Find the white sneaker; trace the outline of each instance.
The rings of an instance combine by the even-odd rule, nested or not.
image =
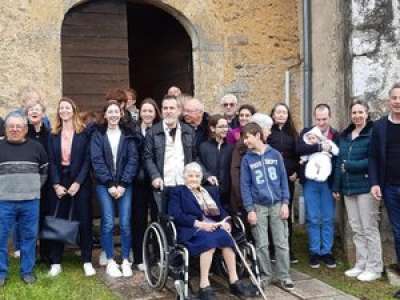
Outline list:
[[[109,277],[117,278],[122,276],[122,274],[119,268],[119,266],[113,259],[109,260],[107,264],[106,271],[107,275],[111,276]]]
[[[55,277],[59,275],[62,271],[62,269],[61,264],[52,264],[48,273],[48,276],[51,277]]]
[[[367,271],[367,270],[361,273],[361,274],[357,276],[357,279],[364,282],[368,282],[376,280],[380,278],[381,278],[381,273],[371,272],[373,271]]]
[[[84,263],[83,267],[85,275],[86,276],[88,277],[93,276],[96,274],[96,271],[93,266],[92,263],[88,262],[90,263]]]
[[[121,263],[122,275],[125,277],[131,277],[133,274],[131,264],[127,259],[124,259],[122,265]]]
[[[16,250],[13,255],[15,259],[16,258],[20,258],[21,252],[20,254],[20,250]]]
[[[101,251],[99,258],[99,265],[102,266],[106,266],[108,263],[105,251]]]
[[[345,276],[353,278],[353,277],[357,277],[358,276],[365,271],[361,269],[356,267],[353,267],[353,268],[346,271],[344,272]]]
[[[144,263],[140,263],[142,264],[137,264],[137,266],[138,270],[144,272],[145,271],[145,267]]]

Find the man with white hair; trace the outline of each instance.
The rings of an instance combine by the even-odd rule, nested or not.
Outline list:
[[[201,100],[194,98],[187,98],[183,103],[183,119],[185,123],[189,125],[194,129],[195,135],[195,143],[197,151],[198,151],[200,144],[207,140],[208,136],[208,114],[204,110],[204,104]]]
[[[8,239],[10,232],[16,223],[18,223],[18,236],[20,236],[21,266],[20,270],[22,280],[27,284],[33,284],[36,280],[33,273],[36,257],[36,243],[38,231],[40,190],[47,177],[48,158],[44,148],[41,144],[33,140],[26,138],[28,130],[28,122],[26,117],[19,112],[13,112],[8,114],[5,120],[5,139],[0,141],[0,286],[4,286],[6,280],[8,269]]]
[[[237,114],[238,106],[238,101],[237,97],[233,94],[226,94],[221,98],[220,103],[221,107],[224,117],[228,120],[228,124],[231,129],[236,128],[240,126]]]

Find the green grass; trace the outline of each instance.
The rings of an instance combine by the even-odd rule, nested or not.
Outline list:
[[[335,249],[335,255],[337,259],[337,269],[327,269],[322,263],[320,269],[313,269],[309,267],[308,262],[307,240],[307,236],[304,230],[300,229],[296,229],[296,232],[294,236],[294,244],[295,252],[300,261],[299,264],[294,265],[295,269],[304,273],[305,273],[349,294],[353,295],[363,300],[380,300],[393,299],[392,294],[399,289],[390,285],[386,277],[371,283],[365,283],[361,282],[356,279],[345,278],[344,271],[350,268],[349,264],[344,261],[343,254],[337,249]]]
[[[86,278],[83,273],[82,265],[78,257],[71,255],[67,255],[63,261],[63,273],[56,278],[46,278],[48,267],[42,264],[38,265],[35,270],[38,280],[35,284],[29,286],[23,283],[19,276],[19,264],[16,259],[11,259],[10,264],[9,276],[4,288],[0,288],[0,299],[9,300],[39,300],[43,299],[48,300],[56,299],[61,300],[73,300],[78,299],[85,300],[94,299],[99,300],[103,299],[112,300],[118,298],[111,293],[101,281],[97,277]]]

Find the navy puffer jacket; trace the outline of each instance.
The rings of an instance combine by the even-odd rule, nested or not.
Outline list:
[[[357,195],[367,193],[370,191],[370,186],[368,176],[368,154],[371,137],[373,122],[369,121],[360,133],[359,136],[352,140],[351,134],[354,129],[354,125],[352,124],[341,133],[339,140],[340,153],[335,163],[334,183],[332,189],[333,192],[339,192],[345,195]]]
[[[137,147],[139,142],[133,132],[127,128],[121,127],[121,136],[118,148],[116,168],[114,169],[112,150],[106,133],[107,128],[103,126],[97,126],[92,135],[90,146],[90,155],[95,177],[97,183],[109,187],[119,185],[126,187],[131,185],[139,169],[139,157]]]

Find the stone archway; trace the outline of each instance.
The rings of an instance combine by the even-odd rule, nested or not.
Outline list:
[[[109,88],[131,86],[138,91],[139,101],[145,97],[152,97],[158,100],[164,95],[169,86],[174,85],[180,86],[185,93],[193,94],[195,82],[193,68],[193,54],[198,48],[197,33],[185,17],[167,5],[153,5],[161,3],[155,1],[99,0],[97,1],[82,1],[72,7],[65,16],[62,27],[61,42],[63,94],[74,98],[83,110],[95,111],[101,109],[104,94]]]

